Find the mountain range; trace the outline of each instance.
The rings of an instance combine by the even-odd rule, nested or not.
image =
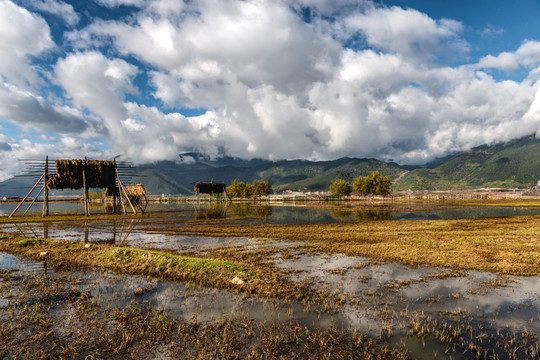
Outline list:
[[[192,194],[195,182],[222,182],[229,184],[236,179],[246,182],[251,182],[256,179],[269,181],[276,192],[288,189],[298,191],[326,191],[333,180],[339,178],[351,182],[356,176],[365,176],[374,170],[391,177],[394,191],[407,190],[439,190],[493,187],[512,188],[529,188],[535,185],[540,177],[540,140],[533,135],[508,142],[491,145],[485,145],[438,160],[421,167],[407,166],[371,159],[350,158],[346,157],[331,161],[284,160],[274,162],[260,159],[245,160],[228,157],[213,159],[198,153],[186,153],[179,156],[178,161],[162,161],[138,166],[131,180],[134,183],[143,183],[150,194]],[[0,184],[0,196],[24,195],[31,185],[28,179],[15,177]]]

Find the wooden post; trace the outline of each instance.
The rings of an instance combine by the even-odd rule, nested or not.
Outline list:
[[[137,213],[129,197],[129,195],[126,189],[121,181],[120,177],[118,173],[118,171],[116,168],[116,175],[119,186],[119,189],[120,197],[123,205],[123,200],[122,193],[123,193],[128,203],[132,209],[134,214],[138,214]],[[125,207],[124,206],[124,216],[126,213]]]
[[[116,207],[116,189],[113,189],[113,214],[115,215],[117,214]],[[116,171],[116,161],[114,157],[113,160],[113,165],[114,163],[115,173]]]
[[[42,223],[43,229],[43,238],[47,239],[49,235],[49,226],[48,222],[44,222]]]
[[[84,200],[84,204],[85,216],[89,216],[88,197],[88,190],[86,182],[86,173],[85,175],[86,162],[87,158],[85,156],[85,162],[83,166],[82,174],[83,182],[83,189],[84,193],[83,196]]]
[[[9,216],[10,219],[15,213],[22,205],[30,195],[33,191],[38,185],[43,178],[44,176],[44,174],[41,175],[41,176],[35,184],[28,193],[18,205]]]
[[[129,197],[129,193],[127,191],[125,187],[121,181],[117,171],[117,178],[120,188],[120,194],[122,197],[122,192],[124,193],[124,197],[125,196],[128,203],[132,209],[134,214],[138,214],[137,213]]]
[[[43,192],[43,188],[41,188],[41,189],[31,203],[23,214],[23,217],[26,216],[26,215],[35,202],[41,194]]]
[[[42,216],[49,216],[49,196],[47,184],[48,182],[48,156],[46,156],[44,171],[44,186],[43,188],[44,192],[43,207]]]
[[[48,196],[48,190],[47,186],[48,178],[48,156],[46,156],[45,164],[44,169],[44,184],[43,188],[44,194],[43,204],[42,217],[47,216],[49,215]]]

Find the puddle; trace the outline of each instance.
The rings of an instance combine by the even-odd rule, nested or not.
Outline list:
[[[350,302],[342,311],[354,325],[365,330],[377,325],[372,322],[365,323],[364,308],[380,310],[382,305],[399,321],[397,314],[418,312],[436,318],[446,315],[451,317],[466,315],[469,320],[489,327],[493,331],[500,329],[506,329],[512,332],[520,332],[524,329],[540,334],[540,277],[500,276],[489,272],[469,271],[458,273],[449,269],[422,267],[415,268],[395,263],[369,265],[368,259],[355,256],[319,254],[300,254],[285,258],[280,254],[275,254],[271,261],[278,269],[289,270],[289,279],[298,282],[309,281],[315,286],[346,295]],[[398,334],[403,333],[396,329]]]
[[[154,310],[161,310],[170,316],[188,321],[195,317],[198,321],[209,322],[222,317],[233,319],[241,319],[246,318],[264,322],[282,322],[294,320],[311,329],[324,329],[334,326],[342,328],[348,327],[341,315],[324,313],[318,305],[305,306],[297,302],[289,302],[259,298],[236,293],[231,291],[209,288],[177,282],[160,281],[154,278],[142,276],[120,275],[109,272],[56,272],[52,269],[48,269],[46,263],[25,260],[20,257],[0,252],[0,270],[11,270],[11,276],[23,275],[46,275],[52,277],[67,276],[77,283],[81,291],[89,293],[100,306],[109,307],[124,307],[135,301],[141,304],[151,305]],[[0,297],[0,308],[7,305],[8,300]],[[142,289],[142,295],[135,296],[136,289]]]
[[[132,247],[151,249],[169,250],[179,252],[203,252],[220,247],[242,247],[250,249],[256,248],[275,247],[279,248],[297,245],[301,244],[270,239],[259,239],[244,237],[219,237],[178,235],[156,230],[149,231],[145,229],[145,222],[139,219],[126,219],[113,222],[100,222],[100,221],[75,224],[71,222],[0,224],[0,231],[16,234],[26,237],[40,237],[54,239],[63,239],[77,241],[114,244],[119,244]]]
[[[37,275],[46,275],[51,272],[51,270],[46,263],[42,262],[24,259],[20,257],[6,253],[0,252],[0,270],[7,270],[13,273],[18,273],[26,275],[34,274]],[[2,280],[0,278],[0,283]]]

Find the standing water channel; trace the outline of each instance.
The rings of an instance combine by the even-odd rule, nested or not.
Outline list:
[[[0,223],[0,231],[30,237],[40,237],[102,243],[113,243],[138,248],[167,250],[182,254],[209,254],[215,249],[227,248],[256,252],[271,249],[267,261],[291,281],[327,291],[343,301],[330,310],[321,305],[273,300],[239,294],[231,291],[205,288],[196,285],[162,281],[142,276],[128,276],[105,272],[85,272],[59,273],[48,267],[45,262],[30,261],[5,253],[0,253],[0,269],[51,276],[70,276],[78,279],[82,290],[87,291],[102,304],[122,306],[132,301],[134,289],[142,289],[142,295],[135,300],[163,311],[168,315],[188,320],[194,318],[202,322],[222,317],[245,317],[262,322],[276,322],[295,321],[302,325],[316,329],[332,327],[369,334],[383,343],[395,347],[406,347],[408,356],[414,359],[469,359],[473,353],[486,358],[540,358],[540,277],[509,276],[477,271],[457,271],[450,269],[376,262],[364,257],[310,252],[302,248],[301,243],[292,241],[243,237],[227,238],[178,235],[159,228],[182,225],[192,220],[217,218],[234,219],[238,224],[343,222],[410,219],[448,219],[540,214],[539,208],[483,207],[458,207],[423,204],[373,207],[353,210],[296,206],[260,206],[198,207],[187,204],[154,204],[148,208],[151,217],[83,222]],[[505,347],[510,338],[519,344],[514,351]],[[0,298],[0,309],[7,306],[7,299]],[[58,212],[68,211],[73,204],[68,204]],[[0,211],[7,214],[9,207],[3,206]]]

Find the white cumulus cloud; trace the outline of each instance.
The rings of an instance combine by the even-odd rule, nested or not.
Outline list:
[[[30,6],[35,9],[38,10],[56,15],[60,17],[70,26],[75,26],[79,22],[80,18],[78,14],[75,11],[72,5],[58,0],[29,0]]]
[[[27,84],[38,84],[38,72],[32,59],[41,56],[54,47],[48,26],[42,18],[8,1],[0,0],[0,18],[17,17],[15,34],[0,24],[0,34],[6,38],[10,47],[21,49],[15,54],[0,46],[6,60],[0,63],[0,73],[4,80],[0,89],[0,116],[18,125],[29,124],[35,129],[60,134],[53,148],[78,153],[77,147],[95,155],[101,151],[95,141],[102,141],[107,149],[103,154],[122,154],[123,158],[142,162],[176,158],[183,151],[200,151],[214,156],[222,152],[237,157],[333,159],[343,156],[372,157],[406,163],[423,163],[436,157],[482,144],[508,140],[540,131],[540,107],[538,98],[540,70],[540,45],[530,39],[517,48],[464,63],[470,47],[462,35],[468,28],[453,19],[435,19],[417,10],[386,6],[369,1],[285,0],[203,0],[192,2],[165,0],[154,1],[98,0],[99,4],[110,8],[133,4],[128,17],[111,20],[96,20],[85,27],[70,31],[64,38],[69,45],[46,76],[64,91],[52,101]],[[0,138],[0,153],[21,153],[30,149],[28,142]],[[511,71],[519,69],[526,73],[522,80],[497,77],[493,69]],[[187,109],[196,109],[200,116],[185,116]],[[62,4],[59,0],[44,0],[39,3]]]
[[[412,59],[424,60],[443,55],[449,56],[451,51],[467,52],[468,46],[459,36],[463,28],[462,24],[454,20],[447,19],[435,20],[425,14],[413,9],[405,9],[395,6],[388,8],[372,8],[364,13],[355,13],[345,19],[345,23],[351,31],[361,31],[370,45],[382,50],[393,53],[397,53]]]
[[[20,86],[32,86],[37,85],[40,80],[36,70],[31,61],[32,57],[36,56],[47,50],[51,49],[55,46],[50,34],[50,28],[43,18],[7,0],[0,0],[0,76],[7,80]]]

